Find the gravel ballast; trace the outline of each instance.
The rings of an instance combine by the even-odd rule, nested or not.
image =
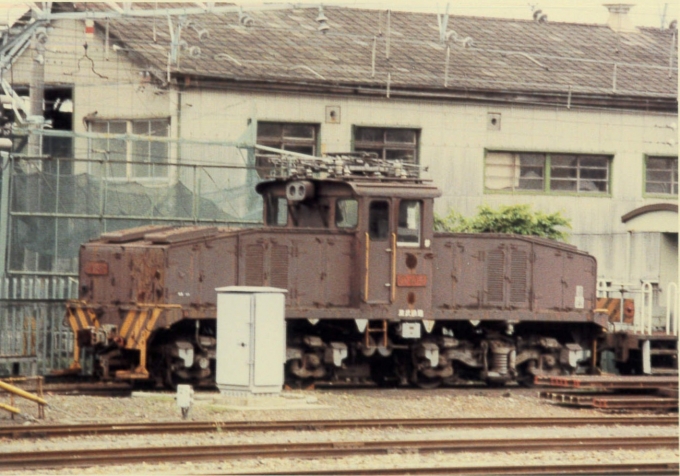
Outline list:
[[[423,391],[411,389],[369,389],[327,389],[312,391],[285,391],[279,396],[226,396],[215,393],[196,393],[188,419],[199,421],[253,421],[368,418],[454,418],[607,416],[595,409],[562,407],[539,399],[535,389],[488,389],[460,388]],[[143,435],[109,435],[39,439],[0,439],[0,452],[27,451],[66,451],[70,449],[155,446],[186,446],[299,442],[513,438],[606,437],[678,436],[678,427],[630,426],[588,426],[571,428],[559,427],[523,428],[345,429],[314,431],[243,432],[219,431],[203,433]],[[575,463],[678,461],[678,449],[657,450],[559,451],[472,453],[417,453],[357,456],[314,460],[294,458],[287,459],[261,458],[222,461],[132,465],[54,470],[11,471],[4,474],[85,474],[138,473],[177,474],[253,473],[277,471],[309,471],[339,468],[369,468],[468,465],[536,465]],[[179,421],[183,418],[172,393],[154,392],[134,392],[131,397],[112,397],[45,395],[49,405],[44,419],[24,422],[18,418],[12,421],[7,412],[0,413],[0,425],[34,424]],[[37,417],[37,405],[23,401],[17,405],[26,413]]]

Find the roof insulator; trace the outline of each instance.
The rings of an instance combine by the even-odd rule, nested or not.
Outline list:
[[[249,27],[253,25],[254,23],[254,19],[250,16],[247,14],[240,11],[239,14],[239,23],[245,27]]]
[[[544,14],[541,9],[536,9],[538,10],[534,11],[533,16],[534,20],[540,23],[544,23],[547,22],[548,18],[547,14]]]
[[[445,38],[448,42],[448,40],[452,40],[454,41],[458,40],[458,36],[456,32],[452,30],[445,32]]]
[[[323,11],[323,7],[321,5],[319,8],[319,13],[316,19],[316,22],[319,23],[317,30],[323,34],[327,34],[326,33],[330,28],[328,24],[328,19],[325,15]]]

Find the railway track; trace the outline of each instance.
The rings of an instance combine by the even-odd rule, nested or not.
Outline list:
[[[513,418],[454,418],[432,419],[380,419],[285,421],[221,422],[212,421],[194,422],[119,423],[106,423],[65,425],[0,426],[0,437],[11,438],[25,438],[117,434],[181,433],[223,431],[318,431],[322,430],[372,428],[436,428],[441,427],[464,428],[513,427],[571,427],[591,425],[615,425],[678,426],[678,417],[664,416],[615,416],[609,417]]]
[[[666,461],[664,462],[616,463],[543,465],[537,466],[526,465],[520,466],[457,466],[425,467],[362,469],[341,469],[286,472],[277,471],[274,473],[258,472],[259,475],[297,475],[301,476],[314,475],[336,475],[341,476],[364,475],[383,475],[387,476],[410,475],[500,475],[511,476],[538,475],[575,475],[579,474],[598,475],[615,475],[619,476],[647,474],[676,476],[680,468],[680,464],[674,461]],[[246,472],[241,474],[250,474]]]
[[[299,443],[232,445],[85,449],[71,449],[67,451],[17,452],[0,453],[0,468],[5,469],[69,468],[86,466],[168,462],[207,461],[252,458],[334,458],[361,455],[379,455],[472,452],[505,452],[556,451],[635,450],[661,448],[678,448],[678,437],[647,437],[632,438],[621,437],[575,438],[562,438],[451,440],[354,441]]]

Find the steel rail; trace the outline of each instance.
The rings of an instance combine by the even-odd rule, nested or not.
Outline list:
[[[272,473],[258,471],[257,475],[297,475],[301,476],[314,475],[336,475],[340,476],[363,475],[383,475],[387,476],[416,475],[496,475],[514,476],[535,475],[575,475],[579,474],[598,475],[652,475],[665,475],[676,476],[680,468],[680,464],[675,461],[660,461],[658,462],[609,463],[591,463],[542,465],[504,466],[484,466],[428,467],[351,469],[341,468],[330,470],[298,471],[291,472],[277,471]],[[243,475],[252,474],[243,471]]]
[[[637,450],[663,447],[678,448],[678,437],[597,437],[580,438],[562,438],[454,440],[355,441],[298,443],[231,445],[199,446],[113,448],[49,451],[10,452],[0,453],[0,469],[26,469],[89,466],[163,462],[240,459],[247,458],[289,458],[293,457],[312,458],[336,457],[376,454],[451,452],[520,452],[549,450],[562,451],[629,449]]]
[[[673,416],[614,416],[610,417],[569,417],[547,418],[453,418],[431,419],[371,419],[288,421],[264,421],[238,422],[228,421],[129,423],[105,423],[65,425],[0,426],[0,437],[11,438],[25,438],[71,436],[102,434],[133,434],[178,433],[224,431],[312,431],[357,428],[437,428],[441,427],[462,428],[507,427],[569,427],[593,425],[662,426],[678,426],[678,418]]]

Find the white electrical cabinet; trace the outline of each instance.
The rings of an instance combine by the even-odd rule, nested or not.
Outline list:
[[[249,394],[278,393],[282,390],[284,379],[286,330],[285,323],[285,289],[267,287],[228,286],[217,289],[217,332],[216,383],[221,393],[244,393]]]

